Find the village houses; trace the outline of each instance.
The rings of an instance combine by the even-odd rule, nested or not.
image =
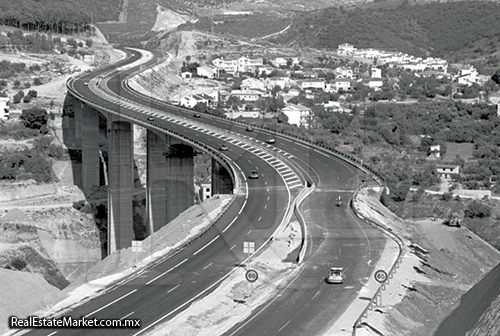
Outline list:
[[[308,128],[310,125],[313,117],[313,113],[309,108],[299,104],[293,104],[289,103],[282,109],[282,113],[284,113],[288,118],[288,123],[299,126],[302,126]]]

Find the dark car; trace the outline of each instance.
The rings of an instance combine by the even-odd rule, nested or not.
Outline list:
[[[221,151],[227,151],[228,149],[228,148],[225,144],[223,145],[218,149]]]
[[[150,121],[154,121],[155,120],[154,117],[148,117],[147,120]]]
[[[254,130],[252,126],[247,126],[246,129],[246,131],[251,132]]]
[[[251,171],[248,177],[250,179],[257,179],[259,178],[259,174],[258,171],[254,170],[255,171]]]
[[[195,112],[193,116],[196,118],[200,118],[201,116],[201,114],[197,112],[196,113]]]

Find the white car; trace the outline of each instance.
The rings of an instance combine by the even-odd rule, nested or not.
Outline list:
[[[329,274],[328,279],[327,277],[327,282],[333,284],[342,284],[346,277],[342,267],[332,267]]]
[[[250,179],[258,179],[259,177],[259,172],[255,170],[253,171],[251,171],[250,175],[247,177]]]
[[[271,137],[269,137],[266,142],[269,144],[274,144],[276,142],[275,138]]]

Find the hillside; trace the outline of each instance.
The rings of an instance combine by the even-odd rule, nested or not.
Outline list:
[[[292,26],[280,40],[282,42],[320,48],[334,48],[343,43],[350,43],[360,48],[372,47],[387,50],[394,49],[418,56],[424,56],[428,55],[441,57],[451,55],[485,41],[492,45],[495,49],[500,40],[500,22],[497,18],[500,14],[500,5],[496,3],[484,2],[460,2],[456,3],[437,3],[421,5],[402,5],[392,8],[356,8],[352,10],[329,8],[308,13],[297,18]]]

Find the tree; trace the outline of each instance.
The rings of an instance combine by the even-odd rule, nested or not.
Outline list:
[[[398,202],[401,202],[405,200],[409,192],[410,188],[410,183],[406,181],[403,181],[394,189],[393,194],[393,199]]]
[[[483,204],[476,201],[475,201],[470,204],[467,207],[464,212],[465,216],[471,218],[480,218],[489,217],[491,213],[491,212],[490,208],[486,205]]]
[[[500,69],[498,69],[491,77],[491,78],[496,84],[500,84]]]
[[[48,114],[46,110],[37,108],[33,108],[29,109],[23,109],[20,118],[23,122],[23,123],[26,128],[36,129],[40,129],[42,126],[47,124],[48,118]]]
[[[34,85],[38,86],[43,84],[40,78],[36,77],[38,78],[34,78],[33,83]]]

